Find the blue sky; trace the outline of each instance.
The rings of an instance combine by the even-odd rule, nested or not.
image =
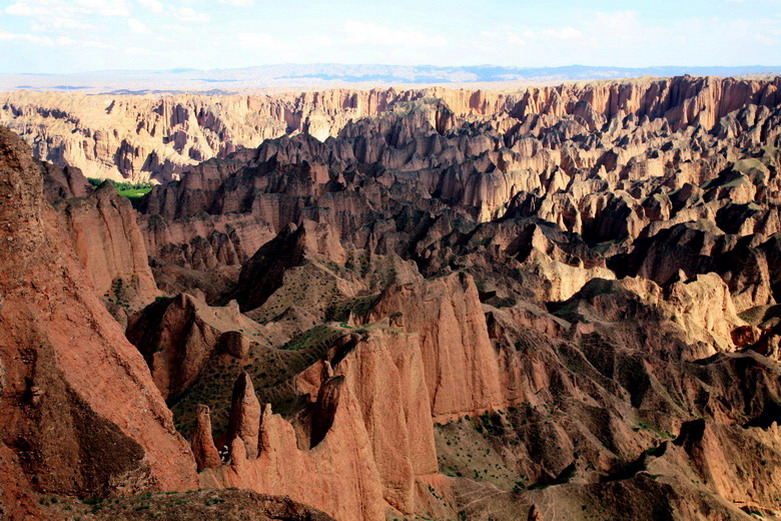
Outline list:
[[[781,0],[638,0],[615,1],[535,0],[387,0],[383,1],[223,0],[5,0],[0,1],[0,72],[60,73],[110,69],[227,68],[280,63],[358,63],[456,65],[556,66],[576,64],[617,66],[692,65],[780,65],[781,57]]]

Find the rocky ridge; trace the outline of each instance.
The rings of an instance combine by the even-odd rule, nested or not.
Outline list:
[[[191,445],[179,464],[206,489],[240,488],[292,497],[338,519],[703,519],[781,518],[776,482],[781,464],[778,429],[781,370],[779,366],[779,151],[777,81],[678,78],[648,82],[531,89],[517,96],[438,91],[396,103],[363,119],[351,113],[324,142],[304,132],[267,141],[184,170],[180,180],[155,188],[142,202],[136,230],[144,239],[124,241],[123,259],[147,254],[159,291],[169,293],[130,316],[126,333],[139,352],[127,355],[133,368],[145,360],[150,372],[141,379],[159,405],[165,397],[173,422],[168,443],[182,443],[173,426]],[[36,253],[60,209],[88,200],[89,213],[101,210],[101,194],[79,194],[75,172],[45,167],[15,186],[34,186],[45,174],[54,205],[23,205],[5,218],[28,222],[31,233],[8,236]],[[60,251],[78,275],[88,265],[67,240]],[[28,477],[23,450],[9,442],[3,448]],[[3,473],[3,492],[21,487]],[[102,321],[113,321],[92,294]],[[5,324],[25,323],[1,310]],[[114,219],[132,228],[118,207]],[[116,270],[136,273],[131,262]],[[17,280],[38,279],[21,272]],[[43,395],[30,389],[31,402]]]
[[[235,298],[242,313],[254,319],[261,329],[232,328],[242,336],[240,356],[210,344],[202,347],[209,360],[191,386],[169,400],[180,427],[195,438],[203,459],[224,446],[224,462],[203,467],[201,477],[210,487],[235,485],[290,494],[339,518],[379,519],[389,507],[391,515],[514,519],[523,511],[536,518],[623,516],[629,501],[637,518],[686,519],[704,515],[720,519],[742,519],[746,512],[779,515],[773,494],[739,476],[771,482],[776,454],[773,421],[779,381],[777,354],[778,240],[778,149],[776,84],[679,78],[644,89],[633,86],[531,90],[509,110],[478,121],[452,110],[445,99],[424,99],[379,116],[348,123],[325,143],[304,134],[276,139],[193,168],[181,180],[153,190],[141,204],[144,217],[179,223],[201,216],[261,219],[277,236],[242,261],[235,288],[208,302],[222,305]],[[252,383],[258,401],[248,416],[261,425],[245,439],[230,428],[231,419],[246,412],[231,399],[231,386],[217,383],[226,377]],[[752,455],[729,460],[720,454],[733,444],[752,445]],[[166,353],[177,345],[157,342],[140,348]],[[320,492],[339,489],[344,503]],[[417,381],[414,393],[394,385]],[[204,401],[212,410],[207,417],[197,405]]]
[[[173,95],[161,97],[118,95],[87,95],[17,91],[3,94],[0,104],[0,123],[16,131],[30,143],[36,157],[63,166],[79,167],[89,177],[139,181],[151,178],[163,181],[172,179],[193,165],[213,157],[223,158],[242,147],[255,147],[264,140],[298,132],[306,133],[320,140],[337,135],[346,124],[355,120],[405,108],[409,103],[429,99],[441,99],[456,117],[499,123],[508,115],[520,119],[533,115],[560,117],[566,114],[581,116],[592,130],[620,112],[640,118],[666,118],[673,129],[701,124],[708,131],[725,115],[743,106],[747,100],[759,107],[774,107],[777,102],[779,82],[687,77],[683,78],[576,84],[554,87],[534,87],[506,93],[433,88],[414,90],[378,89],[367,91],[343,89],[295,94],[232,96]],[[438,125],[451,125],[445,116]]]

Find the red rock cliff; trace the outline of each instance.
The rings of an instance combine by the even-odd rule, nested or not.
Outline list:
[[[74,254],[69,249],[56,215],[43,198],[41,176],[30,156],[30,149],[7,129],[0,129],[0,293],[0,357],[3,367],[0,417],[3,443],[14,452],[23,473],[13,479],[30,479],[37,490],[63,494],[101,495],[150,489],[170,490],[195,486],[194,461],[186,442],[175,432],[171,415],[152,381],[140,353],[125,339],[122,329],[88,288],[90,284]],[[3,466],[2,479],[8,479],[14,468]]]

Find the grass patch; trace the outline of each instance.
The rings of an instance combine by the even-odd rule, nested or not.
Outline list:
[[[112,180],[106,180],[94,178],[88,178],[88,182],[93,186],[98,187],[106,181],[110,182],[115,188],[120,195],[129,199],[134,208],[138,208],[138,205],[143,197],[152,190],[154,184],[150,182],[137,183],[125,182],[120,182]]]
[[[658,436],[663,438],[674,439],[676,436],[670,432],[662,430],[654,426],[642,421],[640,421],[633,427],[630,429],[634,432],[645,431],[650,432]]]

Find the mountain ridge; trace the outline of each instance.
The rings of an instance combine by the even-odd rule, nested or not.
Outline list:
[[[781,73],[781,66],[758,65],[740,66],[668,66],[624,67],[573,65],[550,67],[530,67],[485,65],[452,66],[315,63],[311,64],[280,64],[221,69],[180,68],[161,70],[106,70],[51,74],[9,73],[0,74],[0,91],[24,89],[62,91],[82,91],[90,93],[149,92],[159,91],[166,92],[210,91],[216,82],[222,85],[224,93],[267,89],[353,86],[428,85],[522,85],[559,82],[633,78],[649,76],[664,77],[685,75],[725,77]]]

